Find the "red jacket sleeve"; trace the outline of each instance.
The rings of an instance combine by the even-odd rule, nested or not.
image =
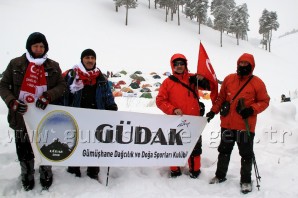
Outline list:
[[[156,98],[156,104],[158,108],[162,110],[165,114],[171,115],[175,114],[173,112],[175,108],[169,101],[168,90],[168,85],[169,79],[166,79],[162,84],[160,87],[159,92]]]

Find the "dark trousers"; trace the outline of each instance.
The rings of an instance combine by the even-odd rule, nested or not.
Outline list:
[[[31,145],[29,136],[27,131],[25,127],[24,129],[19,130],[15,130],[15,142],[17,155],[20,162],[21,168],[21,175],[25,177],[32,176],[34,173],[34,154]],[[39,169],[40,174],[40,178],[44,179],[48,177],[52,177],[53,176],[52,171],[52,166],[40,166]]]
[[[16,151],[18,158],[19,161],[29,161],[33,159],[34,159],[34,155],[29,138],[26,128],[18,130],[15,130],[15,139]]]
[[[241,183],[249,183],[251,182],[252,160],[254,155],[253,150],[253,145],[254,133],[249,133],[249,137],[247,132],[245,131],[234,130],[230,130],[223,128],[221,130],[221,140],[220,144],[218,148],[219,155],[218,156],[218,160],[216,173],[215,173],[217,177],[221,179],[225,178],[227,173],[231,154],[235,143],[236,141],[239,151],[239,153],[241,157],[241,168],[240,172],[241,176],[241,180],[240,178]]]

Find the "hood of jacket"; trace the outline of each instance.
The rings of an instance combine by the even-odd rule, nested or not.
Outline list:
[[[171,58],[170,63],[173,75],[175,75],[174,68],[174,63],[173,65],[174,60],[179,59],[180,59],[184,60],[186,64],[185,68],[184,75],[187,74],[188,74],[187,60],[185,56],[183,54],[178,53],[174,54]]]
[[[251,75],[253,73],[255,66],[254,56],[253,55],[248,53],[243,53],[245,54],[242,54],[239,58],[237,62],[237,70],[238,68],[239,62],[241,61],[245,61],[249,62],[252,67]]]

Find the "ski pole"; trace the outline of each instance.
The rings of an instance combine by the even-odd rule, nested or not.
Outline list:
[[[259,174],[259,173],[256,161],[254,152],[253,151],[252,149],[253,156],[252,158],[254,167],[255,173],[257,183],[257,187],[259,191],[260,186],[259,182],[261,178]],[[251,140],[250,139],[250,130],[248,122],[248,119],[247,118],[245,119],[244,120],[246,128],[246,130],[250,144],[251,148],[252,148],[252,144],[253,144]],[[245,107],[244,102],[244,98],[240,98],[239,100],[241,109],[242,111]]]
[[[110,167],[108,167],[107,174],[106,182],[106,186],[108,186],[108,182],[109,176]]]

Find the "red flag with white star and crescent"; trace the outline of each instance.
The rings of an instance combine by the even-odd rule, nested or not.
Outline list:
[[[211,93],[210,92],[210,97],[212,101],[212,104],[214,104],[217,98],[218,94],[218,84],[216,75],[208,56],[204,47],[202,43],[200,43],[199,53],[198,58],[197,70],[197,74],[199,74],[201,75],[208,80],[210,85],[210,89]]]

